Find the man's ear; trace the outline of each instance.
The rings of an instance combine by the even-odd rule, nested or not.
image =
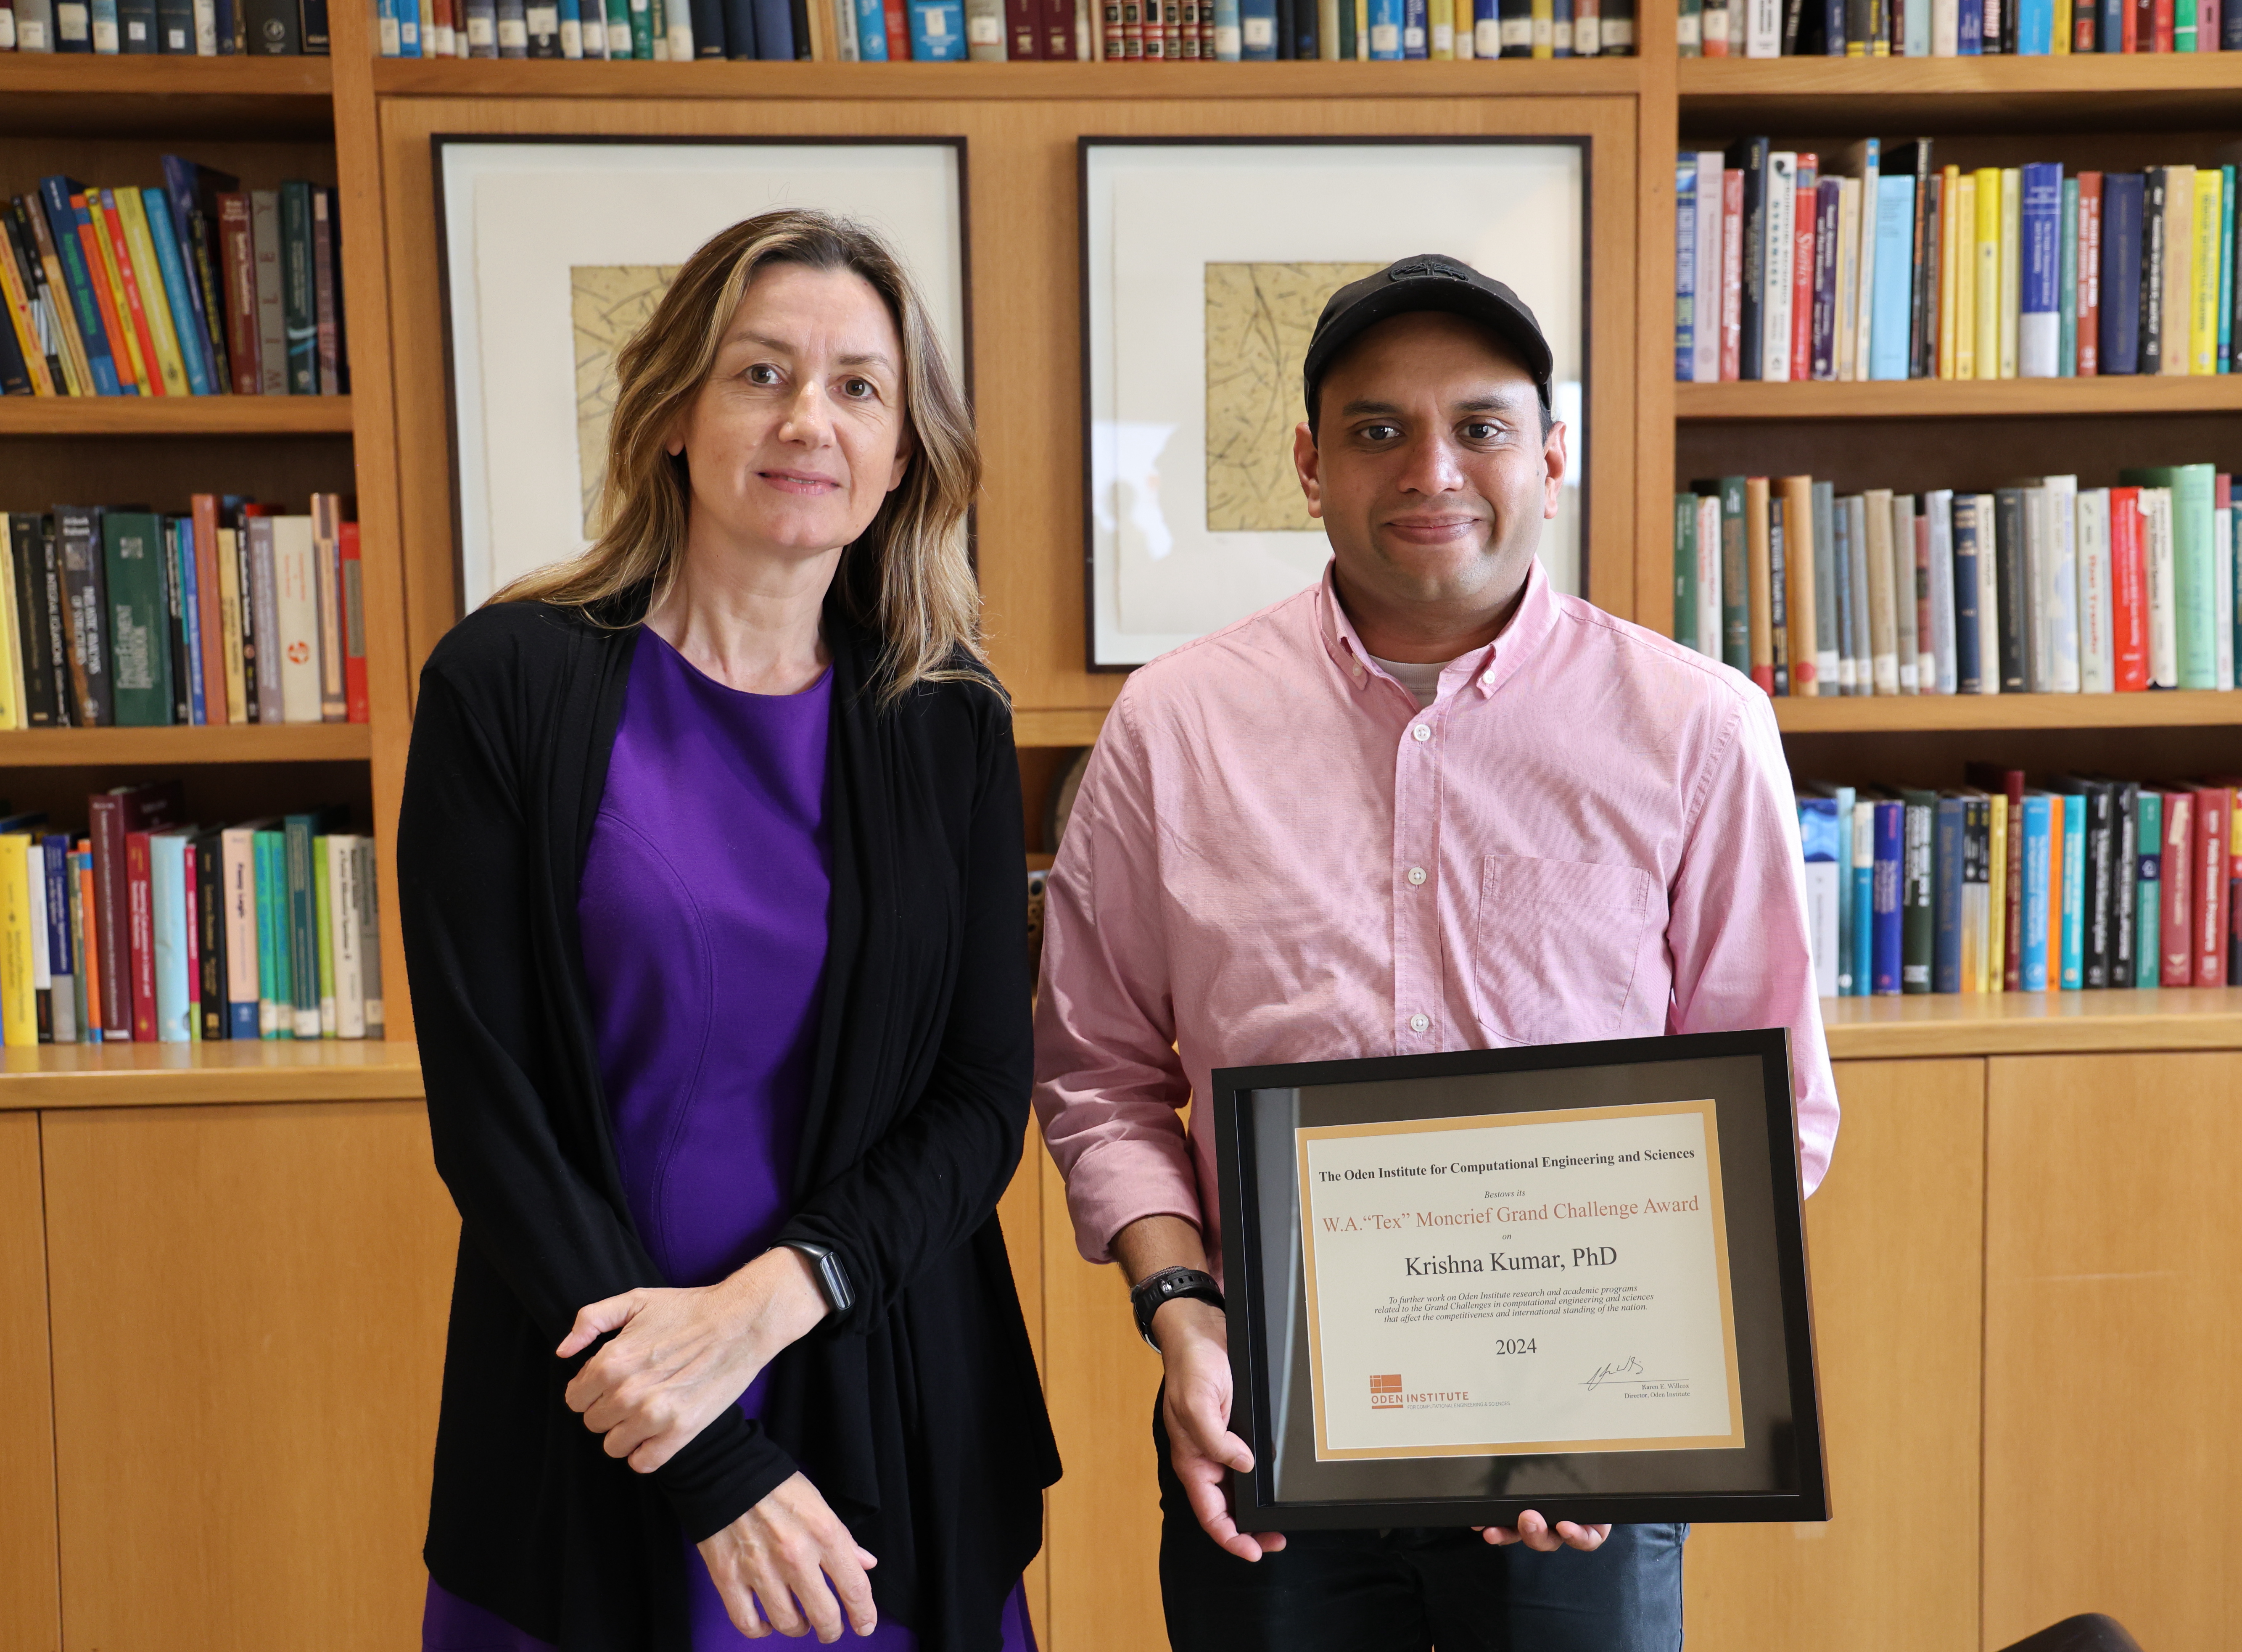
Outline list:
[[[1306,422],[1303,421],[1296,426],[1294,433],[1294,458],[1296,468],[1311,518],[1322,518],[1319,453],[1314,436]]]
[[[1561,421],[1553,421],[1544,448],[1545,480],[1545,520],[1554,520],[1558,514],[1562,482],[1567,468],[1567,426]]]

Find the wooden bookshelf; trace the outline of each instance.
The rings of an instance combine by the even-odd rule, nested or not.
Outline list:
[[[1676,383],[1675,417],[1682,420],[1777,421],[1975,417],[2089,418],[2242,412],[2242,375],[2113,375],[2081,379],[2011,379]]]
[[[0,769],[45,766],[109,766],[365,761],[372,752],[371,729],[364,723],[285,723],[146,728],[44,729],[0,732]]]
[[[1941,133],[2036,130],[2178,130],[2232,126],[2242,111],[2242,53],[1931,58],[1684,58],[1676,64],[1682,131],[1689,134],[1742,136],[1748,131]]]
[[[351,434],[353,426],[352,398],[346,396],[224,396],[111,397],[0,397],[0,437],[278,436]]]
[[[2242,691],[2194,690],[2118,694],[2037,694],[1780,697],[1774,699],[1778,724],[1785,733],[1819,734],[2033,729],[2165,729],[2242,725]]]
[[[2242,1049],[2242,988],[2186,988],[1971,995],[1928,995],[1823,999],[1822,1011],[1833,1059],[1846,1060],[1907,1058]]]
[[[259,1040],[178,1044],[68,1044],[0,1050],[0,1111],[117,1106],[420,1099],[422,1092],[417,1046],[403,1041]]]
[[[261,138],[315,137],[332,132],[332,61],[319,57],[125,56],[0,52],[0,135],[116,137],[138,136],[252,136]]]

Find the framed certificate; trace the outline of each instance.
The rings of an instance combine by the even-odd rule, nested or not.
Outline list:
[[[1212,1076],[1235,1400],[1233,1426],[1254,1448],[1255,1469],[1232,1478],[1241,1529],[1510,1524],[1529,1507],[1556,1521],[1817,1521],[1828,1518],[1787,1034],[1778,1030],[1224,1070]]]

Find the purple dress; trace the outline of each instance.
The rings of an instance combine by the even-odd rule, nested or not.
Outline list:
[[[791,697],[744,694],[709,679],[648,629],[637,645],[580,893],[579,917],[602,1071],[627,1197],[640,1234],[668,1284],[714,1284],[766,1250],[789,1215],[788,1191],[807,1098],[826,950],[829,872],[824,803],[832,675]],[[423,1652],[552,1652],[551,1648],[431,1581],[424,1620]],[[687,1548],[693,1652],[728,1652],[754,1645],[734,1628],[696,1549]],[[1016,1588],[1004,1610],[1004,1652],[1034,1652],[1022,1592]],[[884,1622],[869,1640],[844,1633],[842,1644],[886,1652],[913,1652],[916,1636]],[[737,1402],[750,1417],[760,1411],[767,1373]]]

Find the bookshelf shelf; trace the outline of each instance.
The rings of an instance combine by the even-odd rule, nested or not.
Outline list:
[[[1821,1006],[1831,1055],[1838,1059],[2242,1048],[2242,988],[2190,988],[1983,995],[1934,995],[1822,999]]]
[[[2052,122],[2064,129],[2176,129],[2232,124],[2242,107],[2242,53],[1931,58],[1791,57],[1772,60],[1683,58],[1676,67],[1682,133],[1741,137],[1747,131],[1868,135],[1913,129],[1935,132],[2027,129]]]
[[[2196,690],[2147,693],[1791,697],[1775,698],[1778,724],[1785,733],[1845,733],[2197,727],[2242,723],[2242,691]]]
[[[0,134],[83,134],[103,137],[231,134],[278,137],[326,136],[332,132],[331,62],[322,57],[124,56],[0,53]]]
[[[382,97],[717,99],[914,100],[1004,99],[1079,101],[1302,99],[1373,96],[1469,97],[1633,94],[1641,84],[1639,58],[1588,58],[1562,61],[1501,60],[1455,63],[1293,63],[1115,65],[1098,63],[913,64],[689,63],[380,59],[374,64],[374,91]]]
[[[352,399],[347,396],[217,396],[201,397],[0,397],[0,436],[279,436],[347,434],[352,430]]]
[[[369,725],[346,723],[298,724],[14,730],[0,733],[0,768],[366,761],[373,753]]]
[[[2116,375],[2092,378],[1978,380],[1922,379],[1849,382],[1676,384],[1675,416],[1682,421],[1963,418],[1985,416],[2057,418],[2242,412],[2242,376]]]
[[[120,1106],[419,1099],[423,1092],[416,1044],[410,1042],[259,1040],[181,1044],[131,1043],[15,1047],[0,1050],[0,1111]]]

